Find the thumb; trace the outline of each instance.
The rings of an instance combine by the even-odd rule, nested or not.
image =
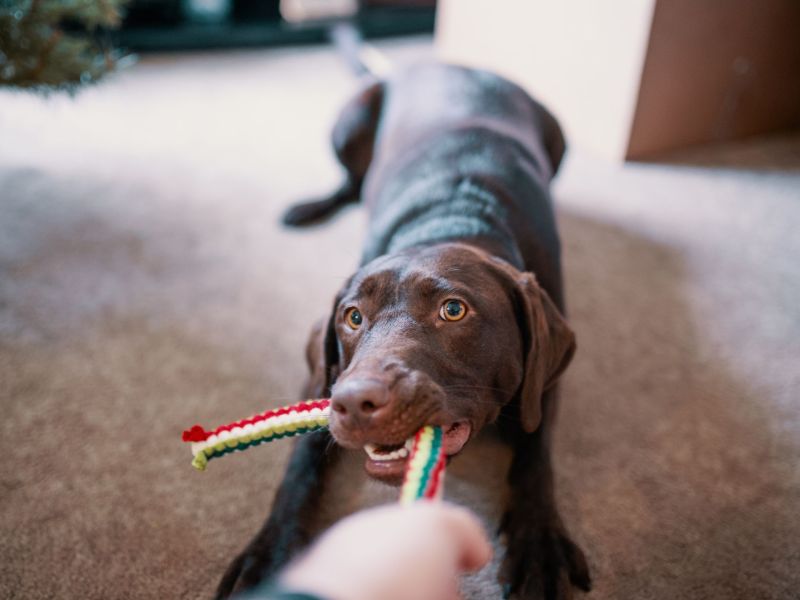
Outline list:
[[[457,563],[459,570],[468,572],[477,571],[488,563],[491,559],[493,552],[484,528],[475,515],[467,510],[459,507],[448,507],[447,526],[456,545],[456,551]]]

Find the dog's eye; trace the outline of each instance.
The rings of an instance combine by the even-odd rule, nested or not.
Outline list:
[[[357,308],[353,307],[347,310],[345,314],[345,321],[350,328],[354,329],[358,329],[361,325],[363,321],[363,316]]]
[[[441,307],[439,312],[440,318],[446,321],[459,321],[466,315],[467,309],[465,305],[460,301],[451,299],[446,301]]]

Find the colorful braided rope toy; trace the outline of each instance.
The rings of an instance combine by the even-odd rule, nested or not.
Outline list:
[[[198,471],[204,471],[209,461],[236,451],[242,451],[263,443],[316,431],[327,427],[330,413],[330,399],[319,399],[306,401],[272,410],[207,431],[197,424],[182,433],[183,442],[190,442],[193,456],[192,464]],[[416,433],[408,461],[399,502],[406,504],[422,499],[438,499],[441,495],[446,459],[443,450],[443,434],[440,426],[425,426]]]
[[[261,413],[252,417],[221,426],[210,432],[197,425],[183,432],[182,438],[184,442],[191,442],[192,453],[194,457],[192,464],[197,470],[204,471],[209,460],[278,439],[306,433],[327,427],[330,410],[330,400],[324,399],[306,401]]]

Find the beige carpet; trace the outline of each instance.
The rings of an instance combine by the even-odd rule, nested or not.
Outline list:
[[[205,475],[194,472],[178,436],[183,427],[198,421],[211,426],[295,398],[304,376],[302,349],[307,331],[357,262],[364,215],[354,208],[321,229],[290,233],[276,224],[288,202],[327,190],[339,180],[326,132],[354,82],[337,58],[321,48],[153,58],[74,99],[0,92],[0,401],[3,407],[0,480],[0,598],[205,598],[227,562],[263,521],[289,447],[280,444],[214,463]],[[573,150],[556,187],[565,256],[568,297],[580,351],[566,378],[556,447],[559,491],[565,519],[589,555],[597,585],[588,599],[794,598],[800,587],[800,146],[796,138],[693,155],[693,166],[609,165]],[[429,53],[425,40],[384,45],[395,62]]]

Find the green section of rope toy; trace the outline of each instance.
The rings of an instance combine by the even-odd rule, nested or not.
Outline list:
[[[237,451],[243,451],[247,449],[258,445],[287,437],[291,437],[308,433],[326,428],[328,425],[317,425],[319,426],[299,428],[293,431],[288,431],[281,433],[275,433],[247,441],[243,438],[220,441],[216,445],[203,449],[195,455],[192,461],[192,466],[199,471],[204,471],[209,461],[214,458],[218,458]]]

